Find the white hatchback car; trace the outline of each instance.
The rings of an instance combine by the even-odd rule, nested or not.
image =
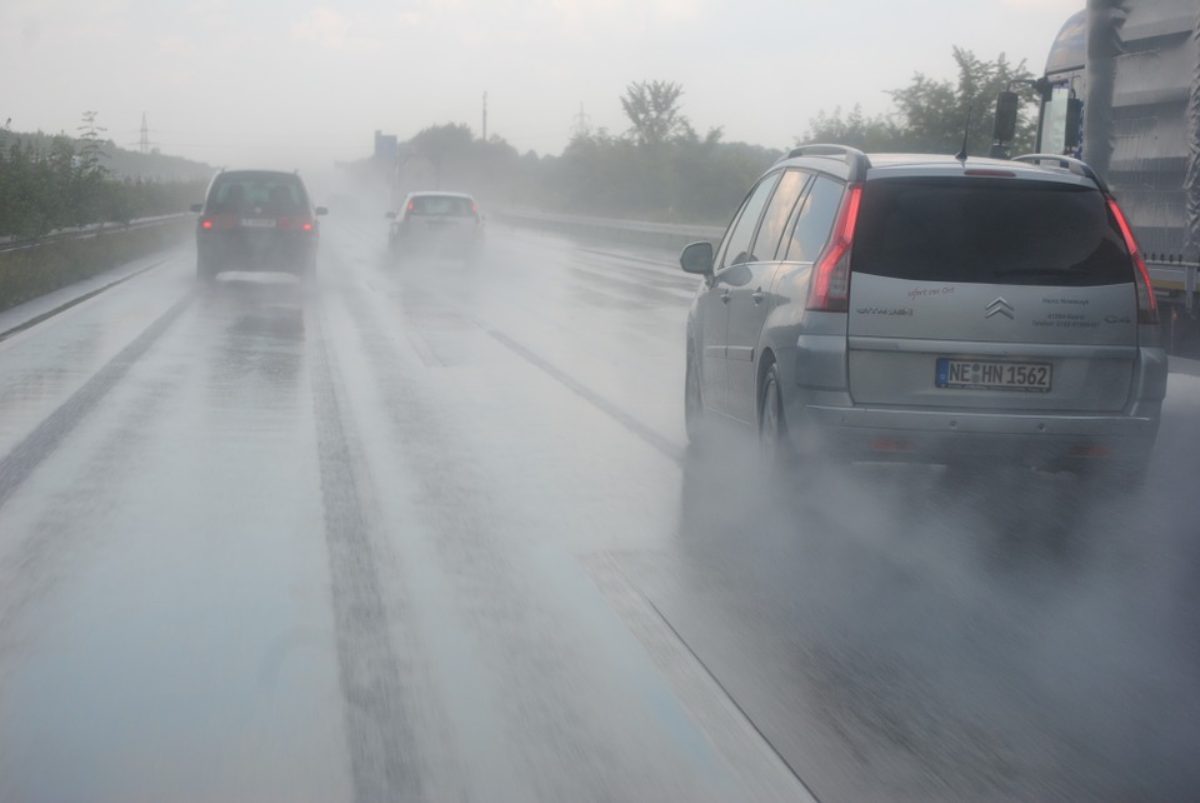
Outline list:
[[[389,233],[389,249],[396,256],[414,253],[447,254],[468,257],[473,256],[482,239],[484,222],[477,202],[472,196],[464,193],[425,191],[408,194],[399,212],[389,212],[388,216],[392,221]]]

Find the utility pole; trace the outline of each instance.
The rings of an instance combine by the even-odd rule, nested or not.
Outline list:
[[[488,94],[485,90],[482,97],[482,138],[485,143],[488,139],[487,122],[487,116],[488,112],[487,108]]]

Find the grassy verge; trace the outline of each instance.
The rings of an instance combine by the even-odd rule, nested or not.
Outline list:
[[[0,252],[0,311],[134,260],[177,245],[191,233],[195,224],[191,217],[182,217],[150,226],[112,230],[85,237],[48,241],[33,247]]]

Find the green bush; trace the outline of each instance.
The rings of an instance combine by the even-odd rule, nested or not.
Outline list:
[[[204,193],[204,181],[157,182],[113,177],[101,166],[77,149],[76,143],[66,136],[26,138],[5,133],[0,143],[0,237],[36,238],[58,229],[107,222],[126,222],[138,218],[181,212]]]

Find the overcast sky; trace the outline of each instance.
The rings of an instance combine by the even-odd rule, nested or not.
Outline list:
[[[819,110],[859,103],[871,113],[889,108],[885,90],[904,85],[915,71],[939,77],[953,76],[952,45],[964,46],[989,59],[1002,51],[1039,73],[1057,29],[1085,0],[508,0],[400,0],[348,2],[185,0],[0,0],[0,123],[11,117],[13,130],[74,131],[83,109],[97,109],[112,138],[123,145],[137,142],[141,113],[147,112],[152,138],[164,150],[217,164],[315,167],[368,155],[376,127],[405,138],[433,122],[466,122],[478,131],[482,92],[489,92],[489,132],[502,135],[521,150],[561,151],[581,104],[592,125],[625,130],[618,98],[629,81],[658,78],[682,83],[684,110],[698,130],[723,125],[726,138],[782,147],[790,145]]]

